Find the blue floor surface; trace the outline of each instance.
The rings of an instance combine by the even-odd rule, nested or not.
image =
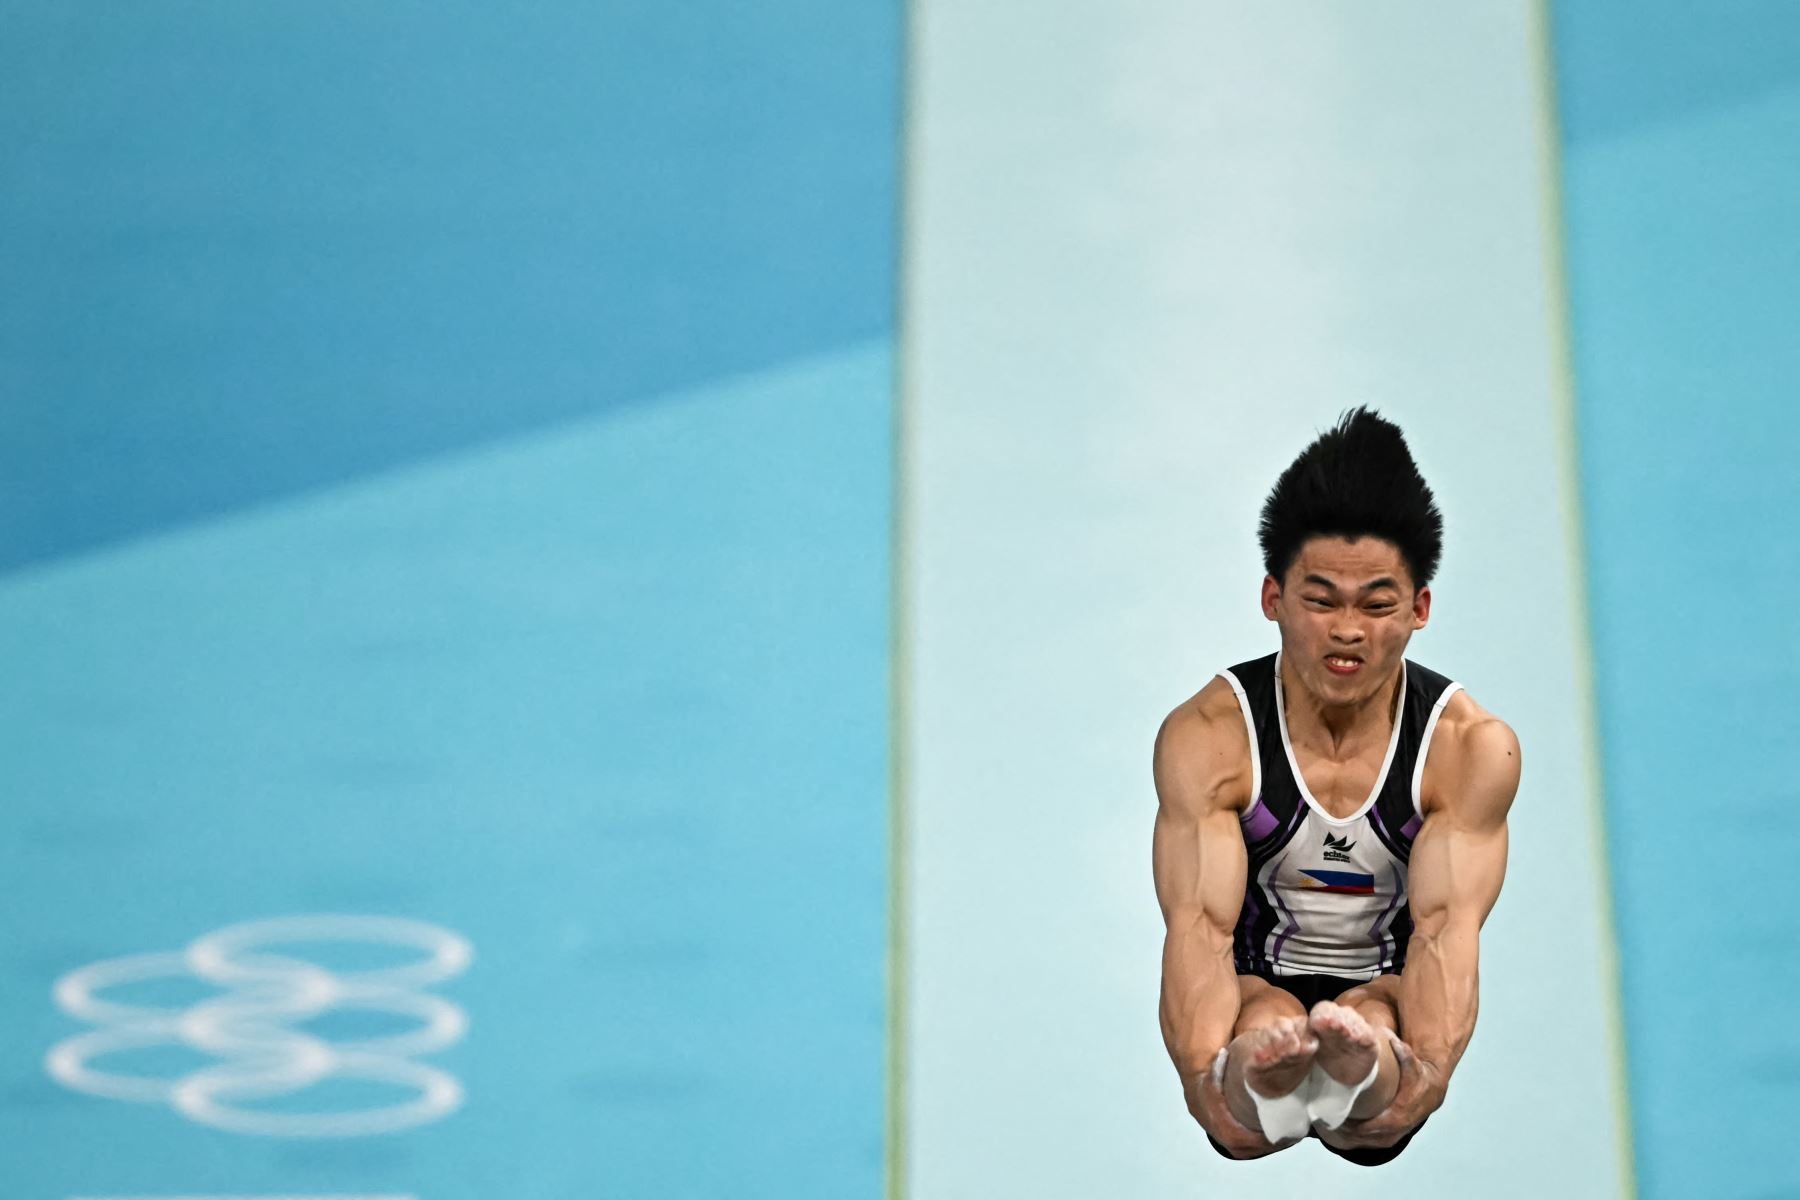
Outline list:
[[[0,906],[13,915],[0,933],[0,1177],[7,1200],[178,1193],[397,1193],[429,1200],[872,1196],[881,1189],[886,983],[891,355],[885,343],[869,343],[0,579],[0,729]],[[86,1029],[52,1004],[55,980],[97,960],[179,948],[235,921],[317,912],[401,916],[447,927],[474,947],[468,970],[430,989],[468,1015],[467,1036],[423,1060],[456,1078],[467,1098],[458,1112],[402,1133],[321,1139],[252,1137],[197,1124],[169,1107],[78,1094],[50,1080],[42,1060],[53,1045]],[[352,1110],[407,1101],[405,1087],[337,1081],[250,1107]],[[412,950],[323,943],[284,950],[341,971],[408,960]],[[309,1028],[339,1041],[414,1029],[408,1018],[337,1012]],[[198,1052],[139,1049],[91,1064],[126,1074],[193,1071]],[[167,981],[120,985],[107,1000],[196,1004],[206,987]]]

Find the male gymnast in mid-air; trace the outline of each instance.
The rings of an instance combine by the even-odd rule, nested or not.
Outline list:
[[[1287,1149],[1310,1135],[1350,1162],[1374,1166],[1394,1159],[1438,1106],[1476,1023],[1479,931],[1499,894],[1507,860],[1507,815],[1519,781],[1520,751],[1513,731],[1447,678],[1403,658],[1410,640],[1427,622],[1442,533],[1442,518],[1397,426],[1358,408],[1310,445],[1280,476],[1261,513],[1262,613],[1279,628],[1280,652],[1225,670],[1167,717],[1155,741],[1154,776],[1159,802],[1153,853],[1156,889],[1166,924],[1161,993],[1161,1027],[1192,1115],[1222,1155],[1245,1160]]]

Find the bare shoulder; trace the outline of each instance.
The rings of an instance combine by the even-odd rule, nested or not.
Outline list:
[[[1224,679],[1216,676],[1200,691],[1171,711],[1161,724],[1156,737],[1153,766],[1160,805],[1184,816],[1199,817],[1223,808],[1241,811],[1248,805],[1252,775],[1249,739],[1235,694]]]
[[[1479,705],[1466,691],[1457,691],[1446,704],[1428,754],[1427,769],[1432,784],[1426,790],[1435,804],[1454,808],[1462,818],[1482,826],[1504,822],[1517,790],[1521,767],[1521,748],[1515,733],[1506,722]]]

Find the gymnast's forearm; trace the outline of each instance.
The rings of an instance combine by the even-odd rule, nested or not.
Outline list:
[[[1440,1090],[1445,1086],[1472,1037],[1478,1010],[1479,927],[1473,923],[1448,921],[1421,926],[1411,937],[1398,995],[1399,1035],[1421,1063],[1435,1076]]]
[[[1228,1043],[1239,1012],[1239,995],[1230,936],[1216,928],[1203,912],[1172,913],[1164,946],[1161,1016],[1165,1044],[1185,1086],[1190,1086],[1201,1073],[1210,1070],[1218,1051]]]

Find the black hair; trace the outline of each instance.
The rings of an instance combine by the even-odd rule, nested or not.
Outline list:
[[[1261,510],[1259,536],[1266,572],[1281,582],[1306,540],[1314,536],[1377,537],[1396,545],[1417,587],[1429,584],[1441,556],[1443,521],[1431,491],[1419,473],[1400,428],[1365,406],[1344,413],[1335,427],[1322,434],[1297,457],[1280,476]]]

